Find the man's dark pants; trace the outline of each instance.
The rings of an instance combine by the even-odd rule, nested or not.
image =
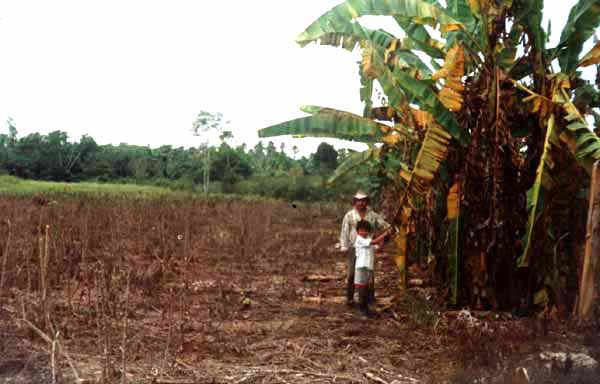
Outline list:
[[[354,294],[355,288],[354,286],[355,274],[356,256],[354,248],[349,248],[347,256],[347,302],[352,303],[354,299]],[[367,291],[368,300],[371,304],[375,302],[374,287],[374,272],[373,277],[370,285]]]

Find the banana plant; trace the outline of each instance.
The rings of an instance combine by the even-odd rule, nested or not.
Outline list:
[[[450,249],[437,245],[431,249],[447,249],[446,253],[435,256],[448,259],[449,270],[441,278],[450,288],[452,304],[469,303],[495,307],[511,307],[530,294],[533,287],[510,291],[505,287],[516,282],[519,267],[526,282],[542,279],[548,265],[558,268],[551,241],[564,238],[563,225],[553,225],[560,232],[552,237],[545,236],[543,225],[561,222],[557,204],[567,187],[584,191],[590,180],[578,177],[569,183],[553,182],[553,177],[577,166],[589,174],[592,163],[600,158],[600,140],[587,125],[586,114],[594,114],[597,106],[589,100],[600,100],[597,85],[582,79],[580,67],[600,64],[600,44],[582,55],[583,46],[594,34],[600,22],[600,0],[579,0],[571,12],[556,47],[546,47],[550,30],[542,26],[544,0],[446,0],[445,6],[436,0],[347,0],[327,11],[298,35],[297,42],[302,46],[314,43],[348,49],[361,49],[362,55],[359,70],[361,81],[360,97],[365,106],[362,116],[322,108],[308,109],[311,116],[282,123],[259,131],[261,137],[286,134],[324,136],[366,142],[372,146],[367,152],[353,156],[340,169],[341,174],[351,172],[353,164],[378,159],[381,167],[390,169],[386,189],[397,191],[393,201],[392,220],[408,228],[406,212],[415,213],[413,201],[432,191],[449,191],[447,207],[456,214],[447,216],[450,237],[437,236],[438,241],[452,240]],[[392,17],[404,34],[396,36],[381,29],[372,30],[361,25],[360,18],[367,15]],[[373,107],[372,93],[375,85],[385,93],[385,105]],[[573,221],[577,222],[585,217],[572,201]],[[592,97],[576,97],[583,86]],[[586,234],[570,233],[570,242]],[[448,176],[443,178],[437,176],[442,166]],[[405,238],[397,241],[406,252]],[[389,155],[377,157],[373,155],[378,150]],[[428,209],[447,209],[439,205],[433,205]],[[444,217],[437,212],[431,217]]]

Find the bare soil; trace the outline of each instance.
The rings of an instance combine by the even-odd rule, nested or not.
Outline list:
[[[443,306],[442,290],[421,286],[402,293],[397,288],[398,275],[391,256],[392,246],[376,262],[376,316],[367,319],[345,304],[345,257],[334,249],[341,217],[347,207],[314,206],[294,208],[284,203],[225,201],[109,200],[86,198],[64,200],[0,199],[0,213],[11,222],[0,230],[2,255],[7,257],[3,289],[0,293],[0,383],[74,382],[77,375],[84,382],[122,382],[123,372],[127,383],[395,383],[486,382],[509,383],[513,367],[538,364],[539,351],[587,352],[598,360],[600,349],[596,332],[574,327],[562,320],[517,319],[505,313],[478,312],[477,322],[463,321]],[[411,267],[411,276],[429,280],[428,271]],[[53,347],[35,328],[55,342]]]

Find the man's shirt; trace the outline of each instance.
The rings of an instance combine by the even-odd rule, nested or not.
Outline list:
[[[340,245],[342,251],[353,247],[357,237],[356,226],[361,219],[360,215],[357,210],[353,208],[353,209],[346,213],[343,219],[340,236]],[[363,219],[367,221],[371,224],[373,233],[376,233],[382,230],[387,229],[390,225],[384,220],[382,216],[376,213],[368,207]]]

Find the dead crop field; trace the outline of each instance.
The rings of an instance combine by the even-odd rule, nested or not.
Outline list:
[[[545,334],[537,319],[515,319],[505,314],[481,313],[477,325],[457,321],[457,311],[445,311],[435,289],[421,286],[401,295],[395,285],[398,278],[389,249],[376,266],[377,316],[366,319],[344,304],[345,257],[334,250],[340,221],[347,206],[292,206],[282,202],[157,198],[147,199],[76,197],[56,199],[38,195],[33,197],[4,197],[0,199],[0,383],[102,382],[107,383],[378,383],[382,384],[455,382],[485,375],[498,378],[529,356],[557,344],[575,352],[584,341],[585,333],[573,331],[567,322],[551,321]],[[428,272],[412,267],[412,276],[427,282]]]

